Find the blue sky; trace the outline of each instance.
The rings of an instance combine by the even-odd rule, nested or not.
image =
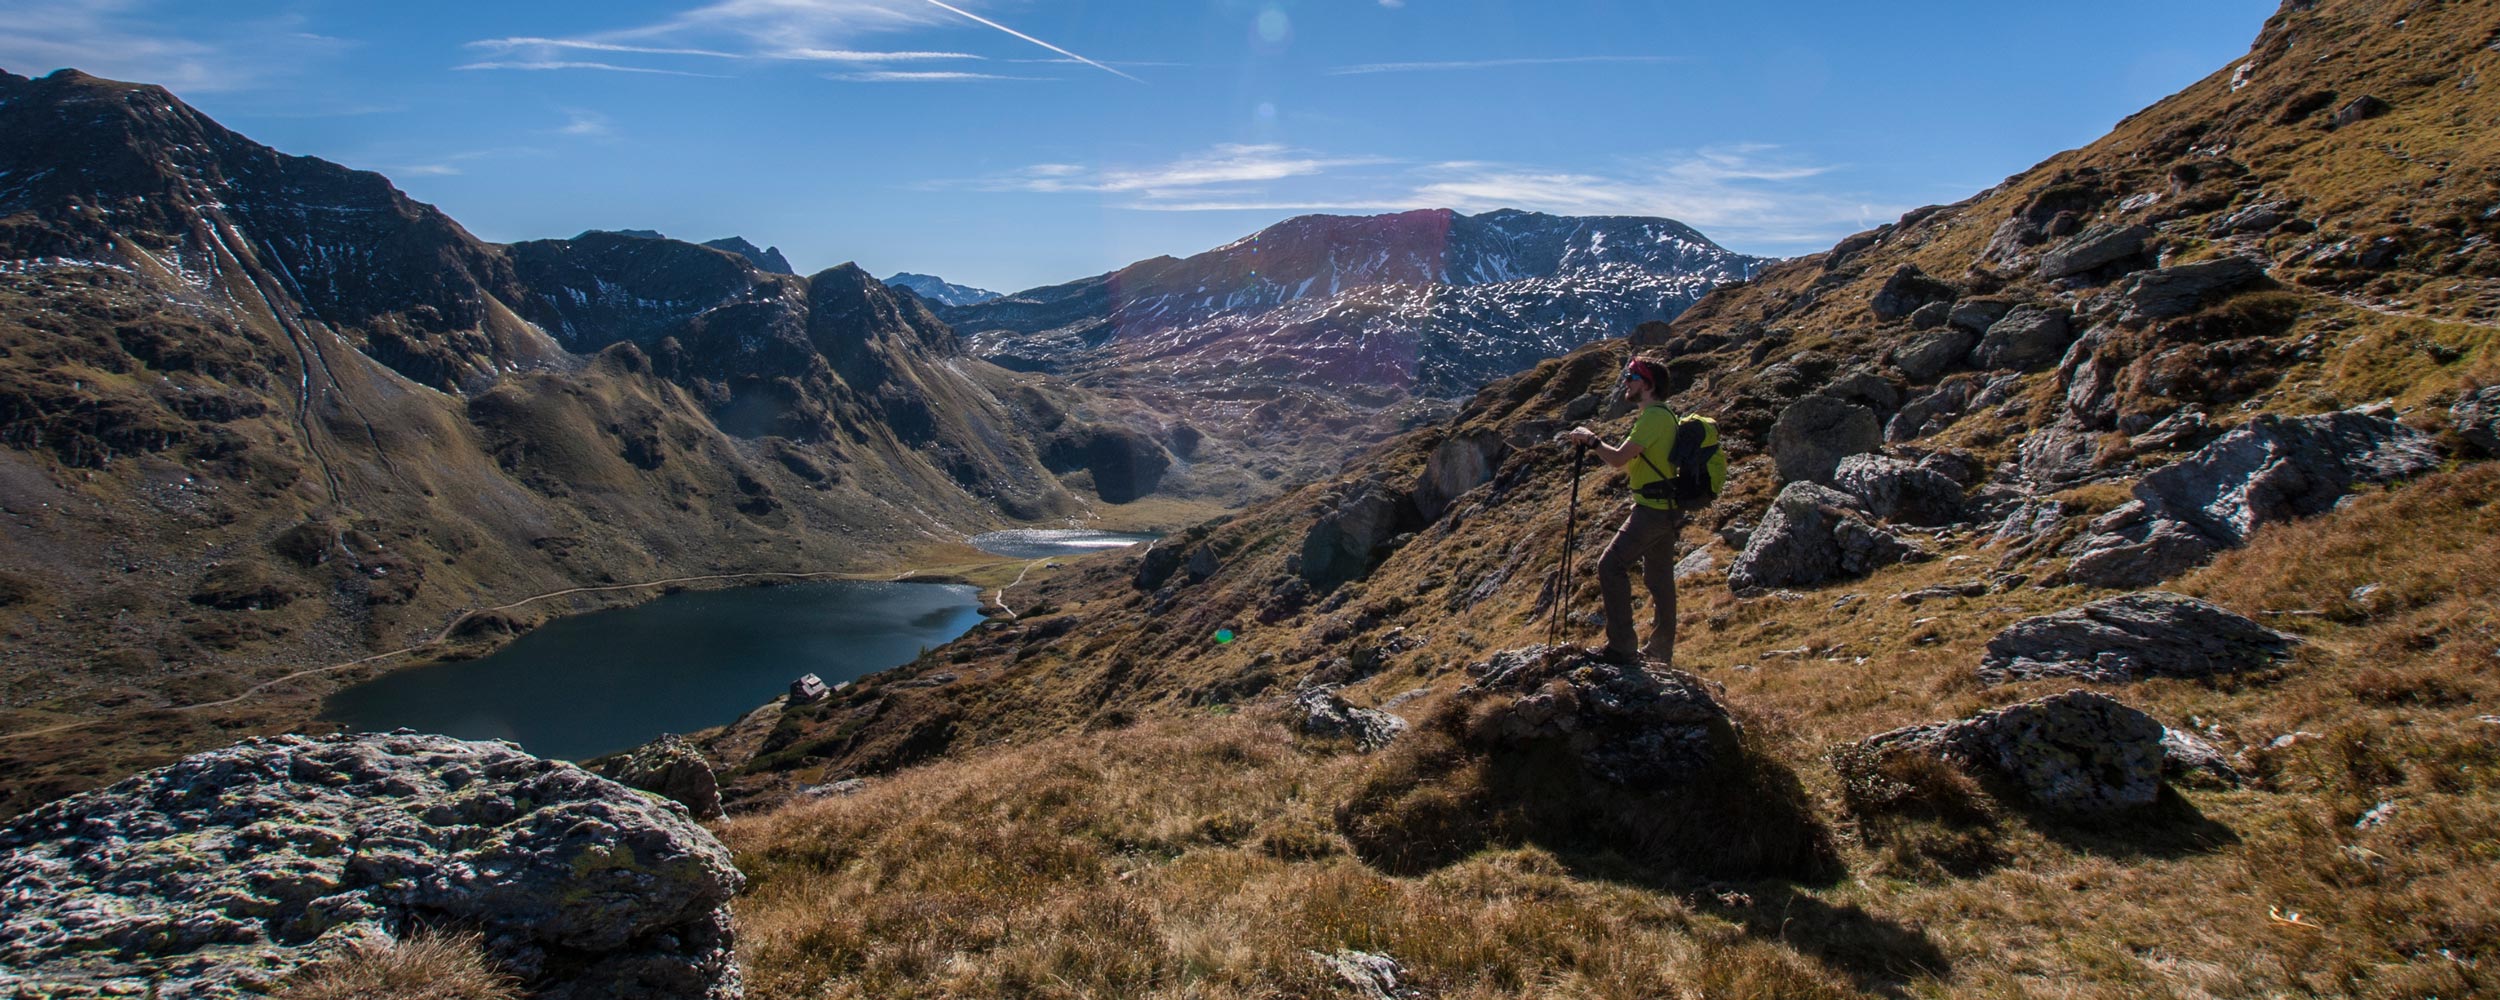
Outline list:
[[[2107,0],[2098,4],[1786,2],[1386,0],[659,0],[387,3],[370,0],[0,0],[0,69],[36,75],[61,66],[165,85],[229,126],[280,149],[380,171],[491,241],[568,236],[587,228],[649,228],[696,241],[734,234],[781,247],[803,273],[851,260],[880,275],[908,269],[1004,291],[1092,275],[1153,254],[1189,255],[1303,212],[1365,213],[1423,207],[1668,215],[1737,250],[1776,256],[1812,252],[1918,205],[1957,200],[2104,132],[2120,118],[2243,56],[2274,0]]]

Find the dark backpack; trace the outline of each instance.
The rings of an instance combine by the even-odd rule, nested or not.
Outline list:
[[[1715,419],[1689,414],[1680,420],[1669,448],[1667,466],[1662,470],[1654,460],[1648,463],[1664,480],[1645,487],[1644,495],[1651,499],[1669,499],[1677,509],[1691,510],[1706,506],[1717,498],[1724,489],[1726,478],[1726,458],[1721,448]],[[1641,458],[1650,461],[1645,451]]]

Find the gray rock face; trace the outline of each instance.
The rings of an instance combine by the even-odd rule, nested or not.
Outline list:
[[[1949,317],[1951,306],[1948,302],[1937,301],[1929,303],[1912,312],[1909,317],[1909,323],[1915,329],[1932,329],[1945,325]]]
[[[1399,983],[1406,969],[1389,955],[1355,950],[1340,950],[1333,952],[1306,952],[1325,970],[1333,974],[1349,995],[1359,1000],[1409,1000],[1423,996],[1419,990]]]
[[[2037,485],[2060,487],[2093,479],[2100,450],[2097,436],[2069,422],[2062,421],[2033,431],[2017,446],[2017,459],[2022,474]]]
[[[829,695],[831,689],[816,674],[811,673],[800,676],[790,684],[788,695],[790,704],[795,705],[809,704],[822,699]]]
[[[2233,294],[2262,285],[2268,280],[2262,266],[2244,257],[2226,257],[2210,261],[2164,268],[2131,276],[2115,288],[2115,300],[2119,308],[2119,322],[2126,323],[2165,319],[2186,315]]]
[[[2325,513],[2357,484],[2386,482],[2429,471],[2439,463],[2427,435],[2383,416],[2356,410],[2291,419],[2266,414],[2218,439],[2187,458],[2144,475],[2134,488],[2136,502],[2105,515],[2069,569],[2070,579],[2106,586],[2143,586],[2202,562],[2213,551],[2241,546],[2263,524]]]
[[[1861,509],[1882,519],[1931,527],[1952,523],[1961,517],[1962,495],[1961,485],[1939,472],[1900,459],[1872,454],[1859,454],[1843,459],[1835,474],[1835,487],[1854,498]]]
[[[1866,406],[1880,415],[1897,409],[1901,401],[1900,390],[1893,382],[1873,372],[1860,370],[1842,376],[1823,388],[1820,394]]]
[[[1964,359],[1979,342],[1979,335],[1957,325],[1929,332],[1919,336],[1894,352],[1893,363],[1901,371],[1915,380],[1924,381],[1933,379]]]
[[[2063,676],[2101,682],[2135,681],[2148,677],[2203,677],[2264,667],[2287,657],[2297,640],[2206,601],[2167,592],[2147,591],[2110,598],[2065,611],[2021,620],[1992,638],[1978,671],[1982,678],[1994,682]]]
[[[1925,555],[1909,542],[1873,523],[1855,509],[1855,500],[1848,495],[1813,483],[1790,483],[1779,494],[1729,570],[1730,588],[1740,590],[1819,583],[1826,580],[1863,576],[1879,568]]]
[[[2123,226],[2104,224],[2084,230],[2057,247],[2041,255],[2036,274],[2043,280],[2053,280],[2083,273],[2142,254],[2147,242],[2156,234],[2151,228],[2140,224]]]
[[[1502,744],[1517,747],[1558,744],[1574,755],[1591,774],[1616,784],[1647,789],[1684,782],[1727,765],[1740,752],[1734,723],[1703,681],[1687,672],[1592,662],[1567,650],[1539,645],[1506,651],[1468,667],[1476,690],[1516,694],[1512,700],[1483,715],[1480,730]]]
[[[2079,689],[1982,713],[1965,720],[1917,725],[1877,735],[1835,751],[1832,761],[1846,779],[1867,781],[1894,754],[1913,754],[1946,760],[2018,793],[2031,805],[2078,816],[2120,816],[2155,804],[2163,781],[2165,727],[2147,714],[2097,693]]]
[[[8,885],[8,906],[0,914],[0,992],[36,996],[157,995],[167,1000],[259,996],[295,968],[335,955],[358,941],[399,935],[423,923],[477,928],[492,958],[543,998],[697,998],[727,1000],[742,996],[726,902],[743,883],[726,850],[680,808],[561,762],[538,759],[505,745],[405,733],[253,739],[36,809],[0,828],[0,882]]]
[[[2355,98],[2338,109],[2332,120],[2333,126],[2340,128],[2386,114],[2392,107],[2391,103],[2372,95],[2364,95]]]
[[[1970,355],[1974,366],[1985,369],[2031,370],[2057,362],[2073,339],[2070,318],[2065,311],[2025,305],[2014,308],[2002,319],[1990,326]]]
[[[1508,446],[1497,433],[1487,431],[1453,436],[1438,445],[1427,459],[1426,466],[1412,492],[1414,503],[1425,520],[1437,520],[1457,497],[1491,479]]]
[[[600,775],[634,788],[656,793],[685,806],[697,819],[715,819],[723,815],[718,782],[711,765],[698,749],[676,734],[666,734],[659,739],[601,762],[596,770]]]
[[[1877,319],[1889,321],[1906,317],[1931,302],[1954,300],[1956,293],[1952,286],[1927,275],[1914,265],[1904,264],[1897,269],[1871,298],[1870,306]]]
[[[2195,735],[2176,729],[2165,729],[2162,738],[2164,777],[2174,783],[2196,787],[2217,788],[2239,787],[2245,779],[2219,750]]]
[[[1375,483],[1363,483],[1354,485],[1345,498],[1316,521],[1306,535],[1301,551],[1300,575],[1314,587],[1326,589],[1367,574],[1374,563],[1376,550],[1397,533],[1399,508],[1403,499]]]
[[[1912,441],[1944,430],[1963,414],[1980,387],[1980,381],[1971,377],[1956,377],[1940,384],[1933,390],[1906,403],[1887,425],[1885,437],[1896,443]]]
[[[2271,232],[2292,220],[2291,210],[2285,202],[2267,202],[2247,206],[2221,216],[2209,228],[2210,235],[2220,236]]]
[[[1694,550],[1675,563],[1674,576],[1678,581],[1712,572],[1717,569],[1717,560],[1712,551],[1705,546]]]
[[[1974,297],[1960,300],[1953,304],[1948,315],[1948,322],[1951,326],[1975,333],[1982,333],[2010,312],[2015,303],[2007,299]]]
[[[1771,430],[1769,448],[1783,482],[1808,481],[1829,484],[1842,457],[1875,450],[1882,445],[1882,429],[1872,409],[1820,394],[1803,397],[1783,411]]]
[[[1405,719],[1388,712],[1354,707],[1338,695],[1334,686],[1306,687],[1296,693],[1293,708],[1298,730],[1304,734],[1323,739],[1342,739],[1352,741],[1365,752],[1385,747],[1408,728]]]
[[[2485,454],[2500,458],[2500,384],[2481,388],[2460,398],[2450,411],[2452,424],[2457,433]]]

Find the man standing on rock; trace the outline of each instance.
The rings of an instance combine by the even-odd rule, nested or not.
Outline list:
[[[1592,448],[1609,467],[1627,470],[1632,502],[1631,513],[1601,556],[1597,568],[1603,601],[1607,643],[1592,654],[1611,662],[1632,663],[1637,656],[1671,665],[1676,629],[1675,544],[1685,519],[1673,500],[1673,482],[1664,464],[1673,444],[1680,418],[1664,404],[1667,374],[1663,362],[1641,356],[1628,363],[1618,390],[1640,409],[1630,433],[1620,444],[1608,445],[1586,425],[1573,428],[1566,436],[1575,444]],[[1647,646],[1636,647],[1631,612],[1630,571],[1637,561],[1652,601],[1652,631]]]

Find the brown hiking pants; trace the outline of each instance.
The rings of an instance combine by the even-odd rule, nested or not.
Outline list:
[[[1639,655],[1640,649],[1632,622],[1630,573],[1634,562],[1639,562],[1644,581],[1652,599],[1653,643],[1671,659],[1676,623],[1676,601],[1674,571],[1676,544],[1685,517],[1680,510],[1663,510],[1636,503],[1627,519],[1600,557],[1597,568],[1604,609],[1607,644],[1612,651],[1627,657]]]

